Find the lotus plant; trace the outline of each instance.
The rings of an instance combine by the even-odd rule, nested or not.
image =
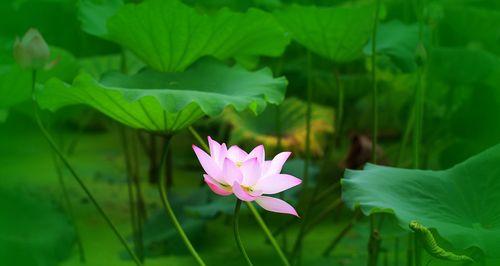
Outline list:
[[[201,165],[205,172],[203,176],[204,180],[212,191],[217,194],[223,196],[235,195],[237,199],[235,210],[234,222],[234,232],[237,245],[248,264],[252,265],[240,240],[238,229],[238,216],[242,200],[249,203],[254,201],[260,206],[268,211],[293,215],[299,217],[293,206],[280,199],[271,197],[264,195],[279,193],[293,187],[298,186],[302,182],[299,178],[286,174],[281,174],[282,167],[291,154],[290,152],[282,152],[277,155],[271,160],[265,160],[265,150],[263,145],[256,146],[249,154],[236,145],[227,148],[225,143],[220,144],[208,136],[209,149],[210,155],[193,144],[193,149]],[[285,265],[289,263],[284,259]]]

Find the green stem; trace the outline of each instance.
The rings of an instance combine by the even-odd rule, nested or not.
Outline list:
[[[282,135],[281,114],[281,109],[279,104],[276,108],[276,136],[277,140],[276,145],[276,149],[275,154],[279,153],[282,149]],[[286,232],[285,231],[282,235],[282,246],[285,251],[287,249],[287,245],[288,239]],[[285,194],[286,193],[282,192],[278,194],[280,199],[284,199]],[[282,59],[279,60],[282,61]]]
[[[253,264],[248,256],[244,247],[241,240],[239,232],[239,213],[241,205],[241,200],[237,199],[235,207],[233,221],[233,225],[234,235],[237,246],[240,251],[246,262],[249,266],[253,266]]]
[[[195,129],[191,126],[188,127],[188,128],[190,132],[195,138],[205,151],[209,152],[209,150],[210,150],[208,146],[202,138]]]
[[[372,133],[372,162],[377,164],[377,154],[376,149],[377,151],[378,135],[378,123],[379,119],[378,114],[378,86],[376,78],[376,39],[378,27],[379,13],[380,5],[381,0],[376,0],[376,6],[374,19],[374,23],[372,31],[371,59],[371,63],[372,67],[371,71],[372,91],[373,124]]]
[[[336,182],[328,187],[328,188],[320,192],[322,193],[317,193],[317,196],[314,196],[313,202],[311,203],[316,204],[320,202],[328,196],[335,192],[340,186],[340,182]],[[287,221],[283,223],[274,231],[272,233],[273,236],[277,236],[285,232],[287,228],[294,224],[295,219],[292,217],[287,220]],[[308,228],[309,231],[312,228]]]
[[[338,69],[335,69],[334,71],[336,83],[338,91],[338,101],[337,106],[338,110],[337,113],[336,130],[336,138],[335,143],[338,147],[340,141],[340,137],[342,134],[343,115],[344,111],[344,101],[345,96],[344,95],[344,89],[340,81],[340,75]]]
[[[412,108],[411,113],[410,111],[410,116],[407,122],[404,133],[403,134],[403,138],[401,142],[401,146],[399,147],[398,156],[395,163],[396,166],[400,166],[406,146],[408,143],[410,136],[411,131],[413,127],[415,118],[415,108]]]
[[[138,157],[139,151],[138,132],[132,136],[132,149],[131,154],[133,166],[133,172],[132,176],[136,191],[135,191],[137,198],[137,203],[136,201],[138,211],[139,223],[139,232],[142,240],[142,226],[143,222],[147,219],[147,213],[140,179],[140,172],[141,174],[140,168],[139,155]]]
[[[415,261],[414,265],[417,266],[422,266],[422,247],[420,241],[419,236],[415,234],[414,239],[414,251],[415,249],[414,256],[414,261]]]
[[[36,70],[33,70],[32,75],[32,99],[35,119],[46,140],[57,155],[78,183],[103,218],[104,219],[125,248],[128,253],[137,265],[142,265],[142,264],[130,247],[124,237],[121,235],[116,227],[102,208],[98,203],[92,194],[83,181],[72,167],[67,159],[57,146],[55,142],[52,138],[50,134],[45,127],[42,122],[38,111],[36,99],[35,95],[36,75]]]
[[[259,224],[262,230],[263,230],[271,244],[280,258],[284,266],[290,266],[290,264],[284,253],[264,221],[256,209],[251,202],[247,202],[247,205],[250,210]]]
[[[372,96],[373,118],[372,141],[372,161],[375,165],[377,162],[378,133],[378,123],[379,119],[378,108],[378,90],[376,74],[376,42],[378,26],[380,5],[381,5],[381,0],[376,0],[376,5],[373,25],[371,39],[372,37],[371,54],[371,66]],[[375,266],[377,262],[378,255],[380,243],[380,239],[375,229],[375,219],[373,213],[370,217],[370,237],[368,243],[368,266]]]
[[[305,158],[303,174],[302,193],[302,198],[304,198],[308,183],[309,179],[309,174],[310,152],[310,144],[311,138],[310,140],[311,127],[312,105],[312,63],[311,54],[308,50],[307,55],[307,71],[308,75],[307,82],[307,99],[306,122],[306,134],[305,153],[306,157]]]
[[[279,105],[277,106],[276,107],[276,133],[277,141],[276,146],[277,154],[282,148],[282,134],[281,115],[281,109]]]
[[[147,218],[146,206],[143,193],[142,194],[141,182],[139,178],[140,174],[139,151],[138,142],[135,134],[132,134],[132,147],[131,151],[132,175],[132,182],[134,183],[136,199],[137,221],[137,233],[138,235],[141,253],[141,259],[145,259],[144,252],[144,223]]]
[[[394,261],[393,265],[398,266],[399,264],[399,244],[400,240],[399,237],[397,237],[395,238],[394,247]]]
[[[141,261],[144,262],[144,257],[142,253],[142,248],[140,236],[138,230],[139,226],[138,215],[135,202],[135,198],[133,186],[132,173],[132,169],[130,152],[126,133],[124,128],[122,125],[118,125],[119,129],[119,133],[121,141],[124,157],[124,161],[126,168],[127,189],[128,191],[129,207],[130,217],[135,249]]]
[[[328,246],[322,253],[325,257],[329,255],[352,228],[359,218],[360,216],[360,212],[358,209],[354,215],[351,220],[340,232],[332,241]]]
[[[341,198],[338,198],[325,207],[324,208],[322,212],[316,216],[314,220],[311,221],[305,230],[305,234],[306,234],[312,230],[315,226],[319,224],[331,213],[336,209],[339,207],[342,202]]]
[[[84,249],[81,237],[81,233],[77,224],[76,223],[74,212],[64,180],[64,177],[59,165],[55,152],[52,152],[54,164],[58,177],[59,182],[63,195],[64,200],[69,217],[72,224],[74,228],[76,236],[76,240],[81,262],[84,263],[86,262]]]
[[[292,249],[292,261],[294,265],[298,264],[300,260],[301,251],[302,247],[302,242],[306,234],[307,229],[309,224],[309,220],[311,215],[312,207],[313,204],[308,204],[304,213],[299,232]],[[319,186],[317,185],[316,185],[312,194],[313,194],[311,201],[311,203],[316,201],[315,200],[316,196],[318,193]]]
[[[194,248],[180,224],[174,213],[169,201],[167,193],[166,182],[166,177],[167,176],[163,177],[165,171],[163,169],[164,165],[165,165],[169,147],[171,140],[172,136],[168,134],[165,138],[164,145],[160,162],[160,171],[159,190],[161,197],[163,205],[167,214],[178,233],[187,248],[195,259],[199,265],[204,266],[206,265],[197,252]]]
[[[407,266],[413,266],[414,248],[413,246],[414,242],[413,238],[415,237],[414,233],[409,233],[408,238],[407,250],[406,254],[407,260]]]
[[[289,266],[290,264],[287,259],[284,253],[278,245],[276,240],[266,224],[258,212],[255,208],[252,203],[248,202],[247,205],[250,210],[266,235],[268,239],[269,240],[285,266]],[[208,146],[199,135],[194,128],[190,127],[189,129],[190,131],[195,137],[199,143],[200,146],[207,152],[209,152],[209,148]]]
[[[311,119],[312,113],[312,56],[310,51],[307,51],[307,99],[306,122],[306,133],[305,154],[305,158],[304,163],[302,188],[301,195],[299,199],[299,205],[303,205],[301,203],[305,201],[307,189],[309,181],[310,148]],[[307,223],[312,204],[308,204],[304,213],[299,233],[292,249],[292,260],[295,265],[301,252],[303,236],[304,236]],[[315,186],[315,192],[317,187],[319,186]]]
[[[416,122],[414,136],[414,168],[419,168],[421,165],[420,158],[421,160],[422,130],[423,124],[424,100],[425,88],[423,83],[423,79],[425,72],[424,66],[419,66],[417,73],[417,78],[415,102],[415,108]],[[424,28],[423,14],[424,4],[424,0],[417,0],[417,14],[419,25],[419,45],[423,48]]]

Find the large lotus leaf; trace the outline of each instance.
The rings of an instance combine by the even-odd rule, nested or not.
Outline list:
[[[138,72],[145,67],[144,63],[138,59],[135,55],[128,51],[125,51],[121,54],[111,54],[88,57],[83,58],[79,58],[79,63],[82,70],[92,75],[97,78],[99,78],[104,74],[108,72],[115,71],[122,71],[127,74],[134,74]],[[126,62],[126,66],[123,65],[124,59]]]
[[[0,65],[0,96],[0,108],[7,108],[30,99],[31,91],[32,74],[30,70],[25,70],[15,64],[10,64],[8,65]],[[38,71],[37,82],[44,82],[51,77],[57,77],[63,80],[70,80],[77,74],[78,65],[74,57],[70,53],[58,48],[51,47],[52,58],[57,58],[58,62],[54,67],[47,71],[43,70]]]
[[[88,33],[105,39],[108,34],[108,30],[106,24],[108,19],[114,15],[124,4],[123,0],[82,0],[78,2],[78,18],[80,21],[82,30]]]
[[[369,214],[377,212],[389,212],[394,214],[402,227],[407,229],[410,221],[416,220],[427,227],[434,229],[456,249],[466,249],[472,247],[480,248],[488,256],[494,258],[500,257],[500,205],[500,144],[448,169],[439,171],[402,169],[372,165],[367,165],[363,171],[348,170],[342,182],[343,192],[342,196],[347,205],[353,208],[359,205],[365,214]]]
[[[268,103],[278,104],[283,100],[286,84],[286,78],[273,78],[270,70],[266,68],[255,72],[250,72],[238,66],[228,67],[215,61],[203,61],[184,72],[178,73],[164,73],[151,70],[146,70],[132,76],[114,72],[104,76],[101,81],[95,80],[91,75],[83,73],[76,77],[71,86],[57,79],[48,80],[43,89],[39,91],[38,98],[40,106],[53,111],[67,105],[86,104],[119,121],[134,128],[141,128],[151,131],[172,132],[185,128],[204,115],[214,116],[220,114],[226,107],[231,106],[238,111],[248,109],[255,114],[262,112]]]
[[[500,59],[495,55],[482,50],[459,48],[435,48],[429,51],[428,78],[429,88],[426,92],[426,120],[424,124],[429,125],[424,128],[425,139],[430,143],[430,152],[435,152],[436,156],[430,156],[435,159],[439,158],[439,165],[451,166],[490,146],[500,142],[500,125],[498,121],[498,114],[500,110]],[[443,142],[443,135],[448,141]],[[449,121],[443,124],[442,121]]]
[[[398,20],[394,20],[385,23],[381,23],[378,28],[376,38],[376,53],[388,56],[398,68],[405,72],[410,72],[416,70],[417,66],[415,60],[417,47],[419,40],[419,32],[418,23],[407,25]],[[366,55],[371,56],[372,52],[371,50],[372,40],[370,40],[363,50]]]
[[[225,113],[224,119],[233,125],[234,129],[231,134],[231,142],[238,143],[250,143],[255,142],[255,144],[262,143],[269,147],[276,147],[278,140],[277,126],[278,120],[281,125],[281,144],[283,149],[290,150],[296,153],[302,153],[305,151],[306,123],[305,115],[307,111],[307,104],[299,99],[293,98],[287,98],[279,107],[275,106],[266,109],[263,114],[257,117],[251,114],[230,112]],[[311,138],[311,150],[314,155],[322,155],[324,145],[327,135],[333,133],[334,129],[333,121],[334,117],[334,113],[332,109],[321,105],[314,104],[312,108],[312,114],[311,127],[312,131]]]
[[[310,50],[324,57],[337,62],[346,62],[358,58],[362,53],[362,49],[370,37],[373,23],[374,11],[373,5],[362,4],[364,5],[333,7],[327,7],[305,6],[293,5],[286,9],[281,11],[277,11],[275,15],[285,28],[289,30],[292,36],[296,41]]]
[[[35,265],[57,265],[71,254],[75,237],[74,231],[68,219],[48,198],[44,198],[19,190],[8,190],[4,188],[0,192],[0,258],[3,265],[18,265],[22,266]]]
[[[211,56],[221,60],[237,57],[262,56],[277,56],[281,55],[289,41],[280,25],[269,13],[255,9],[250,9],[244,13],[237,13],[225,8],[210,15],[201,14],[194,9],[176,0],[151,0],[138,4],[128,4],[124,6],[113,16],[107,22],[108,38],[131,50],[141,59],[154,69],[165,72],[175,72],[182,71],[198,59],[205,56]]]

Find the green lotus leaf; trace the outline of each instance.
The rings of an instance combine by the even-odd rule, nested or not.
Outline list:
[[[82,70],[92,75],[97,78],[99,78],[104,74],[108,72],[115,71],[123,71],[127,74],[134,74],[138,72],[145,67],[144,63],[138,59],[135,55],[128,51],[123,51],[123,54],[112,54],[92,56],[92,57],[79,58],[79,63]],[[124,60],[126,61],[126,65],[123,64]]]
[[[145,129],[151,131],[170,133],[185,128],[204,115],[213,116],[220,114],[226,107],[231,106],[237,111],[242,111],[248,109],[255,114],[261,113],[268,103],[279,104],[283,99],[287,82],[285,78],[273,78],[270,70],[266,68],[254,72],[250,72],[238,66],[230,67],[214,61],[201,61],[184,72],[178,73],[164,73],[151,70],[145,70],[132,76],[128,76],[117,72],[106,74],[99,82],[87,73],[82,73],[75,78],[72,85],[63,82],[57,79],[50,79],[39,92],[37,98],[41,107],[54,111],[64,106],[76,104],[83,104],[91,106],[114,119],[134,128]]]
[[[363,171],[348,170],[342,182],[343,192],[342,196],[347,205],[353,208],[359,205],[366,215],[377,212],[389,212],[394,214],[403,228],[407,229],[410,221],[417,220],[428,227],[436,230],[441,237],[448,241],[454,248],[462,250],[467,248],[476,247],[482,250],[486,256],[493,258],[499,258],[500,242],[500,181],[500,144],[448,169],[439,171],[403,169],[373,165],[367,165]]]
[[[234,129],[231,133],[231,142],[243,144],[253,143],[255,144],[262,143],[267,147],[276,147],[278,141],[277,124],[278,120],[282,126],[281,131],[281,144],[284,149],[293,151],[295,153],[303,153],[305,150],[305,139],[307,128],[306,121],[304,118],[307,111],[307,104],[299,99],[293,98],[287,98],[279,107],[279,112],[277,106],[273,106],[266,109],[261,115],[257,117],[251,114],[245,113],[226,112],[223,118],[231,124],[232,124]],[[322,155],[326,137],[334,131],[334,113],[333,109],[315,104],[312,106],[311,135],[311,151],[314,155],[318,156]]]
[[[388,56],[396,66],[404,72],[410,72],[415,71],[417,67],[416,61],[416,53],[419,40],[419,32],[418,23],[407,25],[398,20],[393,20],[379,25],[376,38],[376,53]],[[364,47],[363,51],[366,55],[371,56],[372,52],[371,50],[372,40],[370,40]]]
[[[124,4],[123,0],[82,0],[78,2],[78,18],[80,21],[82,30],[88,33],[105,39],[108,35],[108,30],[106,24],[108,19],[114,15]]]
[[[363,4],[363,5],[332,7],[327,7],[305,6],[293,5],[284,10],[275,12],[275,15],[280,22],[291,34],[293,38],[299,43],[315,53],[326,58],[340,63],[350,61],[361,56],[363,47],[369,39],[371,32],[373,23],[374,9],[373,5]]]
[[[0,108],[7,108],[30,99],[31,91],[32,74],[30,70],[25,70],[15,64],[10,64],[8,65],[0,65],[0,93],[3,97],[0,97]],[[51,47],[52,58],[57,58],[58,62],[54,67],[47,71],[43,70],[38,71],[37,78],[37,82],[44,82],[51,77],[57,77],[63,80],[71,80],[76,74],[78,70],[78,65],[75,58],[70,53],[58,48]]]
[[[152,0],[137,4],[128,4],[124,6],[107,21],[108,38],[129,49],[153,69],[164,72],[178,72],[184,70],[201,57],[210,56],[222,60],[236,57],[267,56],[277,56],[281,55],[289,41],[280,25],[269,13],[255,9],[250,9],[244,13],[233,12],[228,9],[222,9],[210,15],[201,14],[196,10],[176,0]]]

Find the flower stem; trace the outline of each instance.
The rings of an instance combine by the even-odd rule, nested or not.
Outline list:
[[[168,134],[165,138],[160,164],[160,171],[159,190],[161,197],[163,205],[167,214],[178,233],[187,248],[198,263],[199,265],[204,266],[206,265],[197,252],[194,248],[180,224],[174,213],[169,201],[167,194],[166,183],[166,175],[164,178],[164,172],[163,168],[166,162],[166,158],[168,153],[168,151],[172,136]]]
[[[35,118],[37,123],[45,138],[51,147],[78,183],[84,191],[87,196],[104,219],[125,248],[128,253],[137,265],[142,265],[142,264],[130,247],[125,239],[120,233],[116,227],[102,208],[98,203],[90,191],[76,172],[70,164],[66,157],[60,150],[45,127],[42,122],[39,114],[35,96],[36,74],[36,70],[33,70],[32,75],[32,100]]]
[[[340,78],[340,74],[337,67],[334,70],[334,74],[336,82],[336,86],[338,91],[338,99],[337,108],[338,108],[337,112],[336,121],[334,121],[334,124],[336,124],[335,145],[339,146],[340,142],[340,138],[342,135],[342,130],[344,107],[345,96],[344,95],[344,89],[342,84],[341,83]]]
[[[378,140],[378,89],[376,77],[376,41],[378,26],[379,14],[380,4],[381,0],[377,0],[376,5],[373,28],[372,30],[371,59],[371,67],[372,67],[371,71],[372,91],[373,124],[372,133],[372,162],[377,164],[377,152],[376,152]]]
[[[415,234],[413,233],[409,233],[408,237],[408,241],[406,253],[406,265],[409,266],[413,266],[414,254],[414,240]]]
[[[241,205],[241,200],[237,199],[234,211],[233,225],[235,240],[238,247],[247,264],[250,266],[253,266],[253,264],[249,258],[243,245],[239,234],[239,213]]]
[[[309,176],[310,152],[310,141],[311,127],[312,105],[312,63],[311,54],[308,50],[307,55],[307,71],[308,69],[307,76],[308,74],[307,81],[307,99],[306,122],[306,132],[305,155],[306,155],[304,164],[303,177],[302,194],[302,198],[304,198],[306,193],[305,192],[308,186]]]
[[[209,148],[208,146],[195,129],[191,126],[188,127],[190,128],[188,128],[190,132],[195,138],[205,151],[209,152]]]
[[[414,147],[414,168],[419,168],[421,164],[420,160],[421,158],[422,133],[424,110],[425,85],[424,83],[425,69],[425,65],[420,65],[417,70],[417,81],[415,95],[415,116],[416,114],[414,137],[413,141]],[[419,45],[423,48],[424,36],[424,13],[424,0],[416,0],[417,10],[417,16],[419,28]]]
[[[329,256],[329,255],[352,228],[359,219],[360,217],[360,213],[361,213],[358,209],[350,221],[338,234],[323,252],[322,255],[325,257]]]
[[[378,26],[380,5],[381,5],[381,0],[376,0],[376,4],[372,31],[371,56],[371,64],[372,98],[373,118],[372,141],[372,151],[371,158],[373,163],[376,164],[377,162],[378,130],[378,123],[379,119],[378,108],[379,110],[378,101],[378,89],[376,75],[376,42]],[[375,218],[374,214],[371,214],[370,219],[370,237],[368,243],[368,265],[373,266],[377,265],[378,255],[379,252],[381,239],[375,226]]]
[[[247,202],[247,205],[250,210],[259,224],[262,230],[263,230],[271,244],[279,256],[284,266],[290,266],[290,264],[284,253],[277,242],[273,235],[260,215],[256,209],[251,202]]]
[[[79,253],[80,257],[80,262],[84,263],[86,262],[84,249],[81,236],[81,233],[77,224],[73,209],[65,183],[63,174],[57,159],[56,154],[53,151],[52,154],[54,164],[60,185],[62,191],[63,197],[67,210],[70,220],[74,228],[76,236],[76,240]]]
[[[311,119],[312,113],[312,57],[311,52],[307,50],[307,99],[306,122],[306,132],[305,155],[304,165],[303,172],[303,178],[301,194],[299,200],[299,205],[305,201],[309,182],[309,178],[310,150]],[[303,239],[310,212],[312,208],[312,204],[307,204],[304,213],[303,218],[299,232],[292,249],[291,255],[292,261],[295,265],[298,260],[301,252]],[[319,187],[315,185],[313,196],[313,201]]]
[[[142,234],[138,231],[142,229],[139,224],[140,219],[138,211],[136,207],[135,200],[136,202],[133,185],[132,174],[131,156],[128,143],[127,134],[124,127],[122,125],[118,125],[119,129],[119,133],[123,150],[124,157],[124,161],[126,168],[126,174],[127,184],[129,203],[129,208],[131,224],[133,235],[135,250],[138,255],[141,262],[144,262],[142,238]]]
[[[414,256],[414,265],[417,266],[422,266],[422,246],[420,242],[419,238],[416,234],[414,237],[414,251],[415,249]]]

